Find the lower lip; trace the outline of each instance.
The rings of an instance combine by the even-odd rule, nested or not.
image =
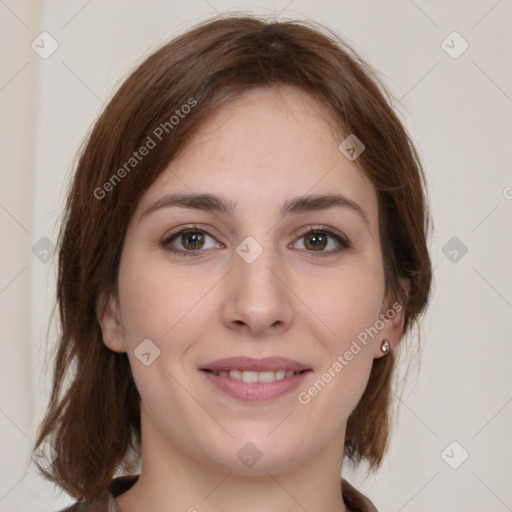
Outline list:
[[[305,371],[287,378],[267,383],[247,383],[233,379],[228,376],[222,377],[211,372],[201,371],[218,389],[242,402],[259,402],[271,400],[287,394],[297,388],[311,372],[311,370]]]

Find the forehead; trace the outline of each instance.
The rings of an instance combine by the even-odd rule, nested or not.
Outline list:
[[[338,146],[344,136],[339,135],[335,119],[327,107],[306,93],[284,86],[276,88],[260,88],[244,92],[223,105],[202,122],[199,128],[183,147],[180,152],[145,193],[139,205],[138,213],[166,192],[213,193],[229,197],[238,203],[250,198],[253,205],[275,199],[277,209],[289,195],[320,194],[339,192],[365,205],[369,217],[376,213],[376,192],[363,170],[339,151]]]

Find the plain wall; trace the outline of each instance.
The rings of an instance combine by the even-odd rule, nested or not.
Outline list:
[[[55,292],[55,257],[44,256],[44,237],[54,243],[74,156],[92,124],[120,81],[151,50],[200,20],[226,10],[276,14],[283,18],[313,19],[337,31],[378,70],[383,81],[401,102],[396,106],[420,150],[426,171],[435,230],[431,245],[435,279],[433,298],[423,324],[421,357],[410,366],[407,385],[396,405],[399,414],[388,456],[378,474],[365,479],[363,471],[347,473],[346,478],[368,495],[382,511],[501,511],[512,509],[511,471],[512,449],[511,322],[512,302],[511,269],[512,179],[511,170],[512,44],[512,1],[313,1],[289,0],[254,3],[216,0],[162,1],[7,1],[0,2],[1,67],[0,71],[1,153],[0,224],[2,238],[0,277],[0,314],[2,329],[0,364],[0,511],[56,510],[71,501],[39,477],[29,463],[29,449],[48,397],[50,375],[44,373],[47,351],[46,332]],[[45,60],[30,45],[45,30],[58,42],[58,49]],[[470,46],[457,59],[446,53],[441,43],[456,30]],[[444,44],[454,55],[464,42],[451,35]],[[412,346],[418,341],[413,334],[407,342]],[[469,456],[459,467],[465,451]]]

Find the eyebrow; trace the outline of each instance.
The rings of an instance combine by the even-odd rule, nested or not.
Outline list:
[[[141,218],[146,216],[162,208],[177,207],[201,210],[222,213],[233,216],[236,204],[222,196],[210,194],[188,194],[174,193],[163,196],[141,214]],[[299,213],[313,211],[319,211],[336,207],[349,209],[359,214],[366,224],[369,226],[369,221],[364,211],[361,206],[352,200],[340,194],[325,194],[321,195],[305,195],[296,197],[285,202],[280,211],[282,217],[291,213]]]

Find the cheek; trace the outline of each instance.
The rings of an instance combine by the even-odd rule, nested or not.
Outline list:
[[[190,387],[187,383],[190,376],[184,368],[187,362],[187,351],[201,336],[202,330],[210,312],[206,310],[209,301],[202,299],[214,283],[213,279],[194,280],[193,276],[176,271],[168,266],[147,257],[142,258],[128,257],[121,265],[119,275],[119,289],[126,347],[135,383],[143,402],[152,417],[161,417],[160,421],[171,423],[171,419],[161,407],[164,402],[168,408],[182,411],[183,418],[189,413],[184,404],[190,401],[190,396],[182,389]]]
[[[127,257],[121,264],[119,275],[119,294],[121,298],[121,310],[127,346],[132,349],[145,338],[152,339],[162,349],[174,348],[177,344],[173,341],[172,348],[169,341],[176,338],[178,334],[183,333],[185,324],[188,330],[195,327],[188,322],[190,316],[198,316],[204,308],[203,297],[214,284],[214,276],[202,276],[196,279],[192,273],[180,271],[166,263],[162,263],[162,257],[153,257],[153,255],[142,254]]]
[[[214,275],[195,277],[193,272],[183,272],[148,256],[128,255],[121,265],[119,275],[119,294],[121,298],[121,314],[123,319],[125,344],[135,382],[143,400],[151,411],[157,410],[163,399],[183,409],[183,403],[191,397],[182,392],[182,386],[186,386],[191,374],[186,367],[190,362],[190,348],[200,339],[204,338],[213,320],[211,305],[212,301],[221,303],[213,288],[218,277]]]
[[[347,267],[339,272],[334,276],[318,281],[319,284],[303,289],[302,294],[306,294],[308,306],[319,320],[318,324],[317,336],[322,339],[331,354],[346,350],[350,346],[351,342],[378,320],[384,294],[384,278],[379,272],[361,271],[356,271],[351,267]]]
[[[323,286],[315,288],[316,292],[309,292],[308,303],[312,312],[310,318],[314,338],[322,344],[321,349],[325,354],[322,367],[318,372],[317,379],[310,388],[304,390],[301,403],[315,402],[315,407],[327,408],[326,414],[336,423],[341,414],[346,419],[360,400],[368,381],[374,357],[374,340],[379,338],[373,329],[378,320],[384,292],[383,278],[377,273],[350,272],[347,268],[347,272],[341,272],[336,278],[324,281]]]

